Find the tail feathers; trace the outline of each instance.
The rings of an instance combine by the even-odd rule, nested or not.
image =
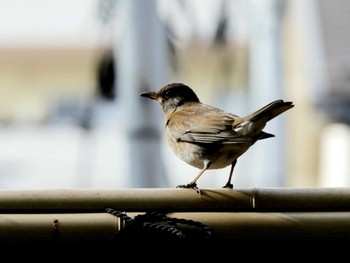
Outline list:
[[[262,131],[263,132],[260,132],[258,140],[267,139],[267,138],[276,137],[274,136],[276,135],[272,134]]]
[[[256,121],[264,119],[265,123],[272,119],[289,109],[294,107],[293,103],[291,102],[285,102],[282,100],[276,100],[267,105],[250,115],[245,118],[245,119],[249,119],[251,121]]]
[[[274,137],[274,135],[262,131],[266,125],[266,123],[277,116],[286,111],[294,106],[292,102],[285,102],[282,100],[276,100],[267,105],[255,112],[243,118],[237,120],[237,122],[233,123],[234,130],[239,134],[244,137],[248,136],[256,138],[258,140]]]

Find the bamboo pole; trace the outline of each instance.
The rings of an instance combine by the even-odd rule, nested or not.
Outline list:
[[[86,189],[30,190],[0,190],[0,212],[27,213],[39,212],[43,213],[66,212],[90,212],[103,211],[108,207],[126,211],[138,211],[161,210],[172,212],[203,212],[258,211],[350,211],[350,188],[282,188],[250,189],[202,189],[200,195],[191,189],[155,188],[132,188],[128,189]]]
[[[109,236],[111,236],[119,227],[118,219],[110,214],[104,213],[79,213],[75,214],[0,214],[0,243],[14,244],[17,243],[45,243],[55,245],[63,243],[81,242],[81,243],[101,241],[107,241]]]
[[[115,208],[119,210],[132,211],[162,210],[179,211],[211,211],[252,209],[252,204],[251,193],[242,191],[234,191],[229,189],[211,190],[203,190],[200,196],[193,189],[132,188],[128,189],[102,190],[87,190],[83,189],[67,190],[52,190],[0,191],[0,211],[31,211],[35,210],[43,212],[66,211],[102,211],[108,207]]]
[[[169,213],[168,217],[193,220],[209,226],[213,231],[213,240],[225,240],[245,242],[253,242],[262,241],[266,242],[277,241],[339,241],[350,240],[350,212],[284,212],[280,213],[240,212],[233,213],[225,212],[216,213],[210,212],[189,212],[187,213]],[[70,214],[0,214],[0,244],[44,243],[54,245],[69,244],[109,243],[113,234],[117,233],[122,226],[116,216],[106,213],[86,213]],[[139,214],[135,212],[128,215],[132,217]],[[149,239],[154,238],[150,234]]]

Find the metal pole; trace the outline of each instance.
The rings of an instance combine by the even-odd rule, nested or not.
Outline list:
[[[167,77],[167,50],[165,30],[159,19],[155,0],[144,1],[130,0],[122,0],[117,8],[123,8],[124,19],[116,19],[117,27],[121,28],[118,35],[116,29],[116,44],[115,49],[117,61],[117,77],[118,97],[116,103],[119,103],[121,121],[117,123],[124,132],[127,149],[121,149],[126,162],[128,162],[128,171],[121,172],[129,179],[128,187],[162,187],[166,186],[166,181],[164,169],[161,157],[161,128],[162,118],[160,110],[154,105],[150,103],[146,103],[139,95],[142,91],[149,90],[156,90],[165,84]]]

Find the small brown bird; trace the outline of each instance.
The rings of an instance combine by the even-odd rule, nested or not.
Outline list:
[[[198,192],[197,181],[206,170],[211,169],[219,169],[231,165],[230,174],[227,182],[224,188],[233,188],[231,181],[234,168],[237,162],[237,158],[249,149],[256,141],[271,137],[275,135],[264,132],[263,129],[268,121],[294,106],[292,102],[285,102],[281,100],[274,101],[257,111],[247,116],[243,117],[238,116],[200,102],[194,91],[189,87],[181,83],[173,83],[165,86],[157,92],[144,92],[139,95],[158,101],[162,108],[165,115],[165,136],[170,146],[176,155],[189,164],[202,170],[199,173],[189,184],[183,185],[179,185],[180,188],[195,188]]]

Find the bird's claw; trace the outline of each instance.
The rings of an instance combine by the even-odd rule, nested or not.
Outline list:
[[[183,188],[194,189],[200,196],[201,194],[201,192],[199,188],[198,188],[196,183],[188,183],[190,184],[183,185],[179,185],[175,188]]]
[[[182,185],[178,185],[177,188],[188,188],[193,189],[197,188],[197,184],[195,183],[188,183],[190,184]]]
[[[222,187],[225,188],[233,189],[233,184],[229,183],[228,183],[224,186]]]

